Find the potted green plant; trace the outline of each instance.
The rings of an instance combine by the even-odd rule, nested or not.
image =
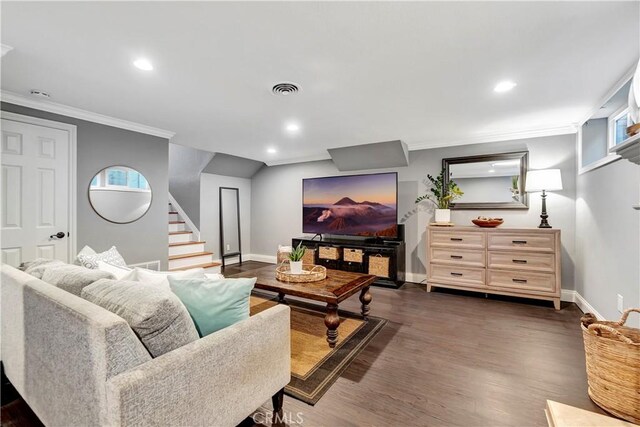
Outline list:
[[[445,169],[443,168],[440,174],[436,178],[429,174],[427,176],[428,192],[424,195],[417,198],[415,203],[420,203],[426,200],[431,201],[436,206],[435,213],[435,222],[440,223],[450,223],[450,203],[455,200],[460,198],[464,193],[456,183],[450,177],[445,186]]]
[[[300,242],[297,247],[294,248],[289,254],[290,272],[293,274],[302,274],[303,269],[302,268],[303,261],[302,260],[304,255],[306,251],[306,247],[302,246],[302,242]]]

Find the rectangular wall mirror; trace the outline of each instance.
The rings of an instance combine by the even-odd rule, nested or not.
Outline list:
[[[528,201],[527,194],[524,190],[524,182],[528,166],[528,152],[519,152],[505,153],[443,159],[443,167],[445,171],[445,180],[453,179],[465,194],[455,202],[451,204],[451,209],[528,209]]]
[[[222,267],[225,267],[225,259],[237,256],[242,264],[241,245],[240,214],[239,193],[239,188],[219,187],[219,194],[220,233],[220,248]]]

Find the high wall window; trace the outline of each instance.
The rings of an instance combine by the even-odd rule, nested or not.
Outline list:
[[[626,129],[628,122],[628,98],[631,82],[630,78],[616,90],[607,100],[580,128],[578,132],[578,143],[579,173],[584,173],[609,163],[620,157],[609,152],[612,147],[623,142],[627,138]]]

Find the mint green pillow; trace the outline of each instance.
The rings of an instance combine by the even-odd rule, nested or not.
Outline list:
[[[202,337],[232,325],[238,322],[249,318],[250,312],[250,303],[249,298],[257,278],[240,278],[234,279],[222,278],[218,279],[202,278],[182,278],[170,275],[167,277],[171,289],[178,297],[186,307],[193,320],[200,337]]]

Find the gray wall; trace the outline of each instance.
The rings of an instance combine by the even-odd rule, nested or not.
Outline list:
[[[528,150],[530,169],[561,168],[564,191],[550,193],[547,201],[551,225],[562,230],[563,288],[574,289],[575,227],[575,135],[563,135],[550,137],[414,151],[410,152],[409,167],[361,172],[397,171],[399,175],[399,199],[398,208],[399,222],[405,224],[407,251],[407,269],[409,280],[418,281],[425,279],[426,243],[426,226],[433,218],[433,209],[424,205],[417,206],[414,202],[415,198],[427,191],[423,181],[428,173],[434,175],[440,172],[442,158]],[[279,244],[290,244],[291,238],[302,235],[301,178],[341,175],[332,161],[322,161],[262,168],[252,179],[251,225],[252,229],[251,241],[253,254],[274,256]],[[530,210],[506,211],[452,211],[452,220],[458,224],[470,224],[471,219],[480,215],[504,217],[506,227],[535,227],[540,223],[541,198],[536,194],[530,196]]]
[[[219,207],[219,188],[223,187],[239,188],[241,240],[242,245],[241,249],[243,256],[252,253],[251,237],[252,221],[251,215],[252,195],[252,185],[250,179],[202,173],[200,178],[201,182],[200,188],[201,194],[201,239],[206,241],[205,250],[210,251],[214,253],[213,259],[220,259]],[[233,262],[233,259],[229,258],[228,262]]]
[[[607,118],[600,118],[598,119],[592,119],[586,122],[582,127],[582,167],[586,166],[607,156],[608,144],[607,139],[608,129]]]
[[[625,308],[640,307],[640,212],[632,209],[632,205],[637,205],[640,200],[640,167],[626,160],[620,160],[578,176],[577,185],[576,252],[576,290],[602,315],[609,319],[618,319],[620,315],[616,308],[617,294],[623,295]],[[637,316],[631,316],[631,321],[640,326]]]
[[[169,191],[196,227],[200,228],[200,174],[215,155],[212,153],[192,148],[170,143],[169,146]]]
[[[5,103],[1,103],[1,110],[76,125],[77,131],[77,237],[78,250],[87,244],[98,251],[104,251],[114,244],[128,263],[135,263],[156,260],[160,260],[163,269],[167,267],[168,247],[168,195],[168,139],[138,133],[68,117]],[[99,217],[90,206],[88,198],[88,186],[94,175],[103,168],[112,165],[124,165],[136,169],[146,177],[153,191],[153,199],[149,212],[139,220],[129,224],[113,224]]]

